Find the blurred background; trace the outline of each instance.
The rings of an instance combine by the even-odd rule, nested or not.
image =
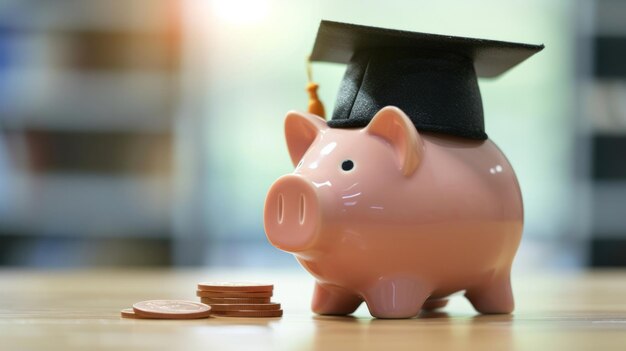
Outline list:
[[[283,138],[283,117],[289,109],[307,110],[305,57],[309,54],[321,19],[416,31],[538,44],[545,43],[546,49],[498,79],[480,81],[488,134],[503,150],[517,171],[525,202],[525,231],[515,270],[626,265],[626,0],[435,1],[395,0],[298,1],[290,0],[0,0],[0,265],[50,267],[207,265],[214,266],[297,267],[292,256],[272,248],[264,236],[262,217],[265,194],[274,179],[293,170]],[[345,66],[315,63],[312,70],[327,110],[331,112]]]

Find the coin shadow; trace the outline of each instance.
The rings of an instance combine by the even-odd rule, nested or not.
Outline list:
[[[208,320],[214,323],[219,323],[220,325],[235,326],[246,326],[269,327],[273,323],[280,322],[282,319],[282,317],[265,317],[261,318],[243,317],[231,317],[211,316]]]

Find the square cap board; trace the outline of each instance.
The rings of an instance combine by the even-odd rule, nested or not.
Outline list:
[[[365,126],[381,108],[390,105],[397,106],[407,114],[418,130],[443,133],[463,137],[482,140],[486,139],[482,103],[477,81],[478,77],[492,78],[500,75],[541,50],[545,46],[404,31],[328,21],[321,21],[311,56],[312,61],[347,64],[347,69],[340,88],[332,118],[327,125],[336,128],[353,128]]]

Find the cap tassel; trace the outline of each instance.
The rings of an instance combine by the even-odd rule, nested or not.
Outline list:
[[[325,110],[323,104],[318,97],[317,92],[319,85],[313,81],[312,76],[312,71],[310,58],[307,58],[307,69],[308,83],[306,89],[309,95],[308,112],[316,115],[320,117],[325,120]]]

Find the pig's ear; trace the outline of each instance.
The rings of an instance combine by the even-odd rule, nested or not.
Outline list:
[[[315,139],[319,133],[319,132],[328,128],[326,122],[318,116],[312,114],[294,111],[289,111],[285,120],[285,136],[289,152],[293,165],[295,166],[299,163],[303,156]]]
[[[418,166],[423,154],[423,142],[414,125],[404,112],[398,108],[393,106],[387,106],[379,111],[373,118],[365,129],[367,133],[380,137],[393,147],[400,165],[402,173],[406,176],[412,175]]]

